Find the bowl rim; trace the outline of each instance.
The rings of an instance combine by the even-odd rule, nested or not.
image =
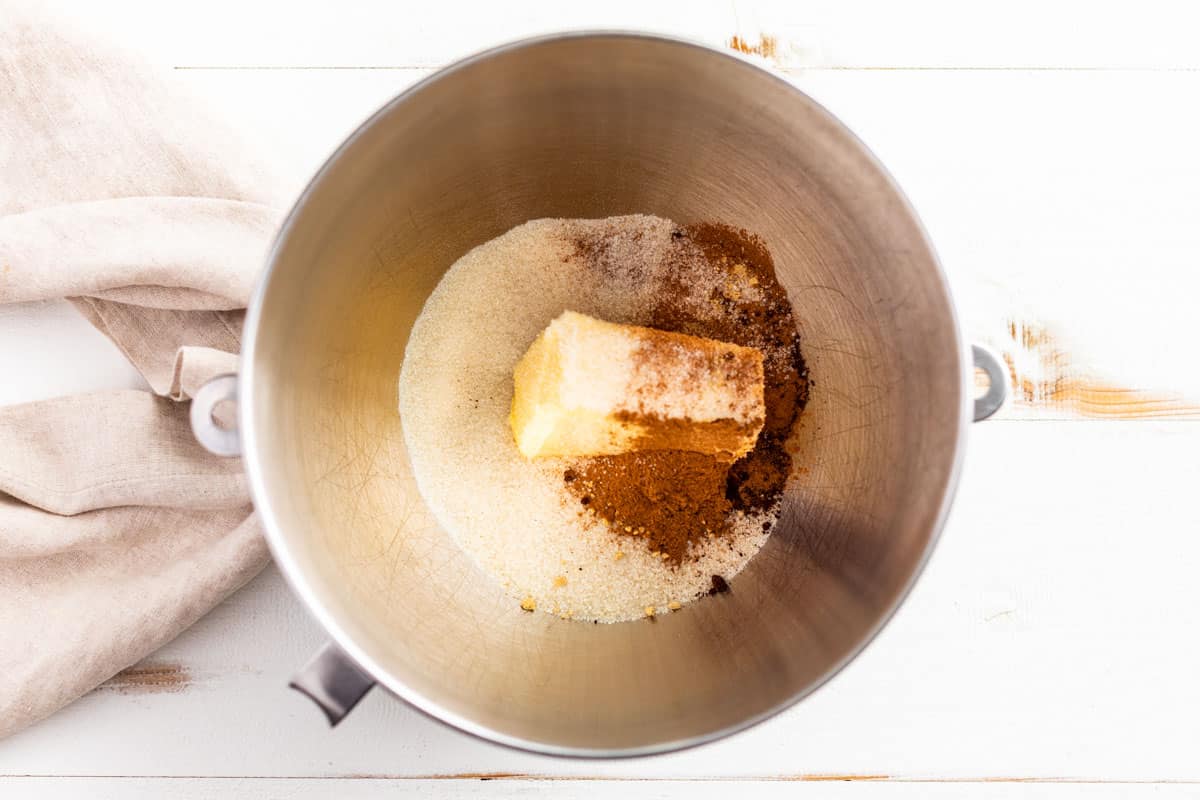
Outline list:
[[[603,28],[548,33],[510,41],[480,51],[442,67],[388,100],[344,139],[308,181],[277,230],[248,306],[243,328],[238,399],[239,432],[251,496],[271,552],[287,583],[327,634],[351,661],[389,692],[433,720],[478,738],[527,752],[562,757],[598,759],[626,758],[671,753],[720,740],[776,716],[826,685],[871,644],[903,604],[924,571],[942,533],[956,495],[965,457],[967,431],[972,420],[973,399],[967,390],[973,364],[948,279],[926,229],[911,202],[882,162],[848,126],[797,86],[744,55],[685,37],[633,30]],[[375,661],[345,632],[333,613],[323,605],[305,573],[292,556],[268,495],[252,409],[255,402],[254,381],[259,317],[282,249],[296,224],[299,213],[354,144],[385,117],[416,94],[463,69],[502,54],[563,40],[588,38],[641,40],[693,49],[726,61],[735,68],[750,68],[778,82],[803,99],[864,156],[891,189],[908,214],[926,248],[947,301],[958,346],[961,398],[954,456],[930,536],[910,576],[887,609],[857,644],[815,681],[769,709],[725,727],[686,738],[624,748],[600,748],[569,746],[522,738],[499,731],[446,708],[397,679]]]

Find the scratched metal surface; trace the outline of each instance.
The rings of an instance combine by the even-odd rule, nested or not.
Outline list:
[[[464,738],[375,692],[331,735],[314,709],[280,687],[322,637],[274,572],[267,573],[157,655],[50,720],[0,745],[0,777],[0,787],[10,796],[189,796],[362,795],[399,788],[441,795],[549,793],[558,777],[617,779],[571,786],[598,796],[661,796],[712,791],[707,783],[659,784],[654,779],[802,779],[848,797],[958,794],[966,781],[973,796],[1194,795],[1200,778],[1194,756],[1198,655],[1178,634],[1197,625],[1200,510],[1190,501],[1200,476],[1197,464],[1200,340],[1190,297],[1197,289],[1200,116],[1190,98],[1200,89],[1200,57],[1190,38],[1195,12],[1184,3],[1013,5],[988,18],[950,3],[748,3],[685,9],[679,4],[534,4],[468,13],[438,4],[402,10],[378,1],[312,11],[221,1],[185,16],[149,3],[121,2],[100,10],[63,2],[63,12],[153,60],[169,82],[239,120],[255,145],[275,152],[299,185],[336,142],[379,103],[449,59],[504,38],[577,24],[648,27],[739,47],[787,76],[849,124],[888,166],[920,212],[953,282],[967,332],[1004,353],[1018,385],[1015,400],[995,422],[976,427],[956,509],[928,572],[892,626],[835,682],[783,716],[717,746],[652,760],[595,765],[517,754]],[[0,403],[89,388],[137,385],[117,353],[56,304],[0,312]],[[744,788],[782,795],[781,784],[756,782]]]

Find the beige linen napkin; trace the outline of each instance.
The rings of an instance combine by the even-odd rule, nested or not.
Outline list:
[[[241,462],[209,456],[192,440],[185,401],[209,376],[235,370],[242,312],[277,219],[279,181],[239,154],[228,133],[200,123],[201,114],[152,80],[154,71],[131,63],[0,0],[0,303],[67,298],[126,354],[154,391],[103,392],[0,408],[0,737],[45,716],[163,645],[257,573],[268,559],[241,473]]]

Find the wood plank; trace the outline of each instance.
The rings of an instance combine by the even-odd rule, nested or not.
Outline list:
[[[922,216],[953,285],[968,336],[996,347],[1008,359],[1017,391],[1002,419],[1197,419],[1200,415],[1200,372],[1185,366],[1200,362],[1200,325],[1189,298],[1200,295],[1200,271],[1195,270],[1200,234],[1190,210],[1200,206],[1200,106],[1176,101],[1200,93],[1200,74],[790,72],[788,77],[848,123],[885,162]],[[355,123],[428,71],[173,72],[176,84],[241,121],[252,146],[279,155],[298,186]]]
[[[1173,100],[1200,92],[1200,74],[949,74],[859,73],[792,73],[789,77],[846,121],[881,156],[921,213],[955,288],[968,334],[998,348],[1009,360],[1018,392],[1003,417],[1043,419],[1195,419],[1200,413],[1200,372],[1184,366],[1200,361],[1200,325],[1187,300],[1200,290],[1194,254],[1200,251],[1200,232],[1187,211],[1200,205],[1200,155],[1192,145],[1200,136],[1200,108]],[[167,80],[241,126],[251,148],[274,154],[296,193],[336,144],[374,109],[430,70],[377,72],[163,72]],[[29,346],[0,353],[0,366],[16,369],[54,363],[66,332],[87,329],[63,306],[0,309],[0,329],[14,336],[29,334]],[[111,373],[120,386],[137,381],[107,342],[87,331],[83,340],[94,356],[57,376],[33,369],[33,381],[46,383],[34,396],[48,396]],[[21,395],[0,389],[0,402],[14,402]],[[1036,131],[1021,120],[1042,119]],[[1156,145],[1129,151],[1143,139]]]
[[[793,80],[846,122],[873,149],[906,192],[925,223],[955,291],[964,328],[971,338],[991,344],[1009,356],[1020,384],[1037,387],[1020,393],[1007,417],[1045,419],[1144,418],[1163,413],[1194,420],[1200,396],[1200,372],[1184,366],[1200,362],[1200,324],[1190,299],[1200,293],[1200,272],[1195,268],[1200,236],[1192,210],[1200,206],[1200,155],[1190,143],[1200,137],[1200,107],[1179,101],[1200,91],[1196,74],[988,73],[872,73],[797,74]],[[1120,399],[1138,401],[1127,406],[1087,402],[1102,386],[1125,390]]]
[[[55,800],[85,796],[92,800],[161,800],[164,796],[180,800],[204,799],[219,796],[228,800],[282,798],[297,800],[336,798],[340,800],[397,796],[467,798],[529,798],[533,797],[618,798],[633,800],[664,800],[687,797],[691,800],[715,800],[748,794],[766,800],[798,797],[805,791],[820,791],[820,796],[834,800],[932,800],[968,796],[982,800],[1004,800],[1018,797],[1030,800],[1066,800],[1076,798],[1099,800],[1151,797],[1166,799],[1196,797],[1195,785],[1102,784],[982,782],[909,783],[839,780],[821,781],[819,786],[797,786],[794,782],[692,781],[543,781],[516,779],[480,780],[335,779],[197,778],[49,778],[0,778],[0,792],[30,800]]]
[[[798,86],[832,109],[875,150],[904,187],[924,219],[957,291],[969,335],[999,348],[1012,368],[1017,393],[1004,419],[1196,419],[1200,414],[1200,371],[1181,368],[1200,357],[1200,326],[1186,301],[1200,289],[1195,260],[1200,234],[1189,212],[1200,203],[1200,107],[1178,100],[1197,95],[1200,72],[827,71],[777,56],[773,59]],[[933,0],[902,7],[855,3],[738,3],[729,10],[686,15],[667,3],[648,18],[633,4],[527,6],[523,11],[480,10],[453,28],[431,7],[400,15],[381,2],[358,2],[336,12],[305,7],[287,15],[287,35],[278,35],[279,15],[272,3],[237,10],[237,26],[229,25],[233,4],[216,2],[189,25],[170,24],[156,4],[124,0],[102,10],[71,3],[59,4],[61,13],[152,58],[179,89],[194,92],[218,114],[238,121],[253,146],[278,158],[296,191],[346,133],[386,100],[432,71],[427,67],[504,36],[510,25],[522,30],[576,24],[655,19],[718,44],[737,35],[747,49],[764,49],[753,30],[800,25],[844,32],[862,47],[894,54],[870,64],[910,64],[888,48],[907,47],[952,66],[971,53],[1011,53],[1007,66],[1021,65],[1021,49],[1056,41],[1057,52],[1087,45],[1083,67],[1107,51],[1122,70],[1125,58],[1159,59],[1171,50],[1158,28],[1184,29],[1198,6],[1164,3],[1140,7],[1135,21],[1108,8],[1090,10],[1085,31],[1075,31],[1083,6],[1067,4],[1041,10],[1035,27],[1017,6],[993,27]],[[907,26],[861,26],[863,17],[886,20],[899,13],[914,21],[936,17],[935,42],[898,35]],[[254,55],[266,66],[304,66],[305,70],[228,70]],[[394,65],[396,53],[426,53],[404,58],[400,69],[309,69],[312,67]],[[1027,35],[1000,36],[1011,19],[1019,21]],[[178,70],[207,58],[221,70]]]
[[[1001,8],[985,9],[948,0],[914,0],[901,4],[856,0],[739,0],[729,3],[690,3],[680,0],[647,3],[636,0],[609,0],[603,3],[565,3],[542,0],[512,4],[474,4],[468,12],[437,4],[396,5],[385,0],[352,0],[334,5],[214,0],[184,10],[145,0],[114,0],[100,8],[73,0],[51,0],[61,13],[102,34],[137,41],[139,46],[172,63],[194,67],[305,67],[378,68],[435,66],[505,40],[564,29],[631,28],[685,36],[718,46],[728,45],[735,36],[752,48],[767,49],[778,64],[819,69],[1087,69],[1184,70],[1200,67],[1193,35],[1200,10],[1184,0],[1145,0],[1136,4],[1063,0],[1050,4],[1029,0],[1012,0]]]
[[[909,601],[871,647],[836,680],[796,707],[749,731],[702,749],[651,759],[615,762],[560,760],[509,751],[456,733],[375,690],[337,730],[329,731],[316,707],[284,686],[289,675],[321,642],[322,635],[272,570],[152,658],[187,671],[189,684],[181,691],[99,691],[0,746],[0,775],[206,775],[414,777],[471,773],[620,778],[886,776],[892,779],[1061,779],[1095,781],[1200,780],[1194,753],[1194,709],[1200,706],[1200,654],[1183,633],[1199,626],[1200,507],[1178,501],[1200,484],[1200,426],[1183,423],[1046,424],[981,424],[974,427],[962,488],[943,540]]]

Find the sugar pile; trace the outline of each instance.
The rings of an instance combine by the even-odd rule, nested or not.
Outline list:
[[[734,576],[761,547],[775,514],[734,512],[732,534],[704,545],[676,568],[665,564],[639,541],[612,533],[606,523],[582,513],[579,504],[564,495],[562,462],[554,458],[529,463],[517,452],[508,423],[514,365],[547,323],[567,309],[614,322],[644,324],[670,248],[674,222],[661,218],[639,215],[597,220],[534,220],[468,252],[450,268],[430,297],[412,331],[399,381],[400,414],[416,480],[426,502],[457,543],[518,602],[573,619],[613,622],[643,617],[648,606],[663,613],[708,591],[713,575]],[[718,270],[697,265],[689,295],[702,305],[725,278]],[[580,253],[579,242],[602,244],[600,252]]]

